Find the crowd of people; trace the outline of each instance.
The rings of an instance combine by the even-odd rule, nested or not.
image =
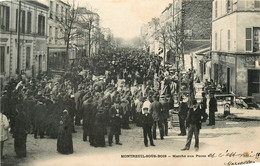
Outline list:
[[[116,54],[112,54],[89,57],[73,64],[72,68],[63,74],[59,79],[50,75],[40,75],[35,79],[29,79],[25,77],[10,80],[1,93],[1,117],[6,116],[10,123],[10,132],[13,134],[15,151],[18,157],[26,157],[26,140],[27,134],[34,134],[34,139],[49,137],[57,140],[57,152],[64,154],[69,154],[73,153],[73,148],[72,133],[77,132],[74,125],[82,126],[83,130],[82,141],[89,141],[90,145],[96,147],[103,147],[106,145],[105,140],[105,135],[108,135],[108,145],[112,147],[114,135],[116,145],[123,145],[120,141],[121,129],[130,129],[129,125],[130,121],[143,128],[144,145],[148,147],[148,135],[151,146],[155,146],[153,140],[157,139],[156,134],[156,128],[159,127],[160,135],[160,139],[164,139],[168,134],[168,120],[170,116],[170,110],[174,109],[173,94],[179,93],[177,85],[178,75],[165,68],[160,65],[162,60],[160,57],[147,55],[142,52],[118,51]],[[196,107],[192,107],[187,103],[185,95],[181,100],[179,116],[181,133],[178,135],[186,135],[186,131],[185,122],[188,116],[187,124],[201,123],[201,116],[204,116],[203,109],[199,109],[199,114],[193,114],[192,110],[198,110],[202,104],[193,103]],[[187,131],[192,134],[192,130],[199,130],[198,127],[191,126]],[[7,129],[9,125],[5,122],[4,128]],[[187,143],[185,150],[188,149],[190,143]],[[191,141],[190,133],[187,140]],[[198,132],[195,132],[195,138],[197,138]],[[1,139],[1,143],[5,141],[6,139]],[[198,117],[194,119],[193,116]]]

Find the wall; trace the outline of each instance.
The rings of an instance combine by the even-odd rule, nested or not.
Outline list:
[[[183,4],[184,16],[183,20],[184,26],[184,30],[192,30],[192,35],[191,39],[195,40],[210,39],[211,35],[212,23],[211,25],[212,17],[212,1],[210,0],[206,1],[184,1]]]
[[[246,46],[245,42],[246,34],[245,36],[246,30],[246,28],[255,27],[260,27],[260,10],[257,12],[243,12],[237,13],[237,40],[238,38],[240,42],[237,42],[237,52],[245,52],[245,46]]]

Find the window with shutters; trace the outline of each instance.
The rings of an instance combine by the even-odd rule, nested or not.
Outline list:
[[[260,52],[260,27],[254,27],[253,30],[253,52]]]
[[[1,65],[0,69],[1,71],[0,70],[1,74],[5,72],[5,47],[4,46],[0,46],[0,59]]]
[[[228,30],[228,35],[227,33],[228,39],[228,51],[230,51],[231,45],[230,47],[231,41],[230,42],[231,35],[230,37],[231,33],[230,35],[230,30]]]
[[[30,63],[31,64],[30,60],[31,62],[31,48],[30,47],[26,47],[26,69],[30,69],[30,65],[31,67]]]
[[[56,4],[56,20],[59,21],[59,6],[60,5]]]
[[[252,51],[252,28],[246,28],[246,51]]]
[[[31,29],[32,23],[31,25],[32,19],[32,14],[33,13],[29,12],[27,14],[27,33],[31,33]]]
[[[49,42],[51,42],[53,38],[52,27],[53,26],[49,26]]]
[[[25,33],[25,12],[24,9],[21,13],[21,33]]]
[[[61,7],[61,22],[63,22],[63,15],[64,9],[65,8]]]
[[[55,28],[55,44],[57,44],[58,38],[58,28]]]
[[[45,35],[45,17],[41,15],[38,15],[38,35]]]
[[[0,22],[1,28],[0,26],[1,30],[2,30],[8,31],[9,29],[10,20],[9,22],[10,19],[10,8],[7,6],[2,6],[1,4],[0,9]]]
[[[260,9],[260,0],[255,0],[254,8]]]

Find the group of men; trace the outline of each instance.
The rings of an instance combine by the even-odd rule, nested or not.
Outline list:
[[[33,79],[29,80],[11,80],[2,92],[1,101],[1,109],[10,121],[11,131],[15,139],[15,148],[19,156],[26,157],[26,134],[33,133],[35,139],[47,136],[57,139],[62,112],[67,110],[72,123],[70,128],[72,132],[76,132],[74,125],[83,126],[83,141],[89,141],[91,146],[98,147],[103,147],[106,145],[105,140],[105,135],[108,135],[108,145],[112,147],[114,135],[115,137],[115,144],[122,145],[120,141],[121,128],[130,130],[129,121],[130,120],[143,128],[144,145],[148,147],[148,139],[149,137],[151,147],[155,145],[153,140],[157,139],[156,132],[158,126],[161,140],[168,135],[168,120],[170,116],[169,110],[173,108],[174,103],[172,93],[178,93],[176,86],[176,74],[172,74],[160,67],[160,58],[156,57],[146,56],[141,53],[126,53],[120,52],[116,55],[99,56],[91,57],[83,64],[74,64],[70,72],[66,72],[60,79],[56,81],[51,77],[43,75],[36,80]],[[189,114],[190,107],[185,101],[181,102],[179,115],[181,135],[186,135],[185,120],[194,117]],[[117,84],[119,79],[125,79],[124,87],[120,88]],[[208,102],[203,101],[203,109],[206,109],[205,103]],[[210,121],[210,125],[214,125],[214,121]],[[87,73],[81,74],[86,68]],[[214,116],[210,112],[210,117]]]

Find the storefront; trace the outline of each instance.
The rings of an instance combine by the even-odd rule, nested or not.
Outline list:
[[[256,102],[260,102],[260,64],[260,55],[239,55],[237,58],[237,94],[241,96],[252,96]]]
[[[260,55],[254,54],[243,54],[235,55],[237,54],[217,53],[212,53],[212,77],[215,83],[226,86],[227,93],[233,93],[237,96],[244,96],[242,97],[252,96],[254,101],[260,102],[260,65]]]

